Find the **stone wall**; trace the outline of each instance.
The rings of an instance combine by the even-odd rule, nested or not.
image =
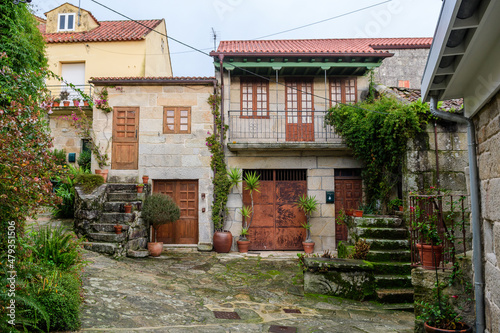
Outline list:
[[[486,321],[486,332],[493,333],[500,332],[500,209],[500,111],[500,92],[474,117],[476,127],[478,163],[481,199],[481,220],[483,233],[484,253],[485,307]]]
[[[391,87],[398,87],[398,80],[409,81],[409,88],[416,89],[420,89],[422,75],[425,67],[429,49],[391,49],[386,51],[395,54],[392,57],[384,59],[380,67],[375,69],[375,82]]]

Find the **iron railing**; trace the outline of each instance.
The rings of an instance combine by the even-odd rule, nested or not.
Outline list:
[[[411,263],[413,267],[421,267],[429,269],[437,267],[443,269],[450,268],[455,262],[456,253],[466,253],[467,249],[466,226],[469,225],[469,218],[470,214],[468,201],[468,197],[464,195],[413,195],[409,197],[409,219],[411,255]],[[442,248],[434,246],[426,247],[429,249],[432,260],[430,265],[424,265],[422,258],[423,252],[422,244],[431,243],[436,242],[424,237],[426,228],[436,228],[437,234],[440,240]],[[439,254],[442,250],[441,258],[439,260]]]
[[[93,99],[93,92],[94,88],[93,85],[74,85],[75,88],[69,86],[64,84],[59,85],[52,85],[46,86],[50,92],[53,99],[60,98],[61,102],[66,101],[71,101],[78,98],[78,99],[82,100],[83,98],[77,89],[81,91],[91,99]]]
[[[331,143],[342,143],[342,138],[337,134],[332,126],[325,124],[325,116],[328,111],[240,111],[229,111],[229,118],[228,123],[229,127],[228,136],[229,142],[246,143],[263,143],[308,142]]]

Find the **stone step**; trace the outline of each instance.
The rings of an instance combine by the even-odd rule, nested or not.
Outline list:
[[[380,304],[380,308],[385,310],[402,311],[410,312],[414,312],[414,303],[412,302],[408,302],[410,303],[398,303]]]
[[[110,233],[104,232],[101,232],[97,233],[89,233],[87,236],[90,240],[98,242],[115,243],[121,242],[121,241],[125,240],[127,234],[122,232],[121,234]]]
[[[115,201],[126,202],[137,201],[138,197],[138,194],[136,193],[123,193],[117,192],[119,193],[108,193],[108,201]]]
[[[83,245],[85,249],[91,251],[105,254],[114,255],[116,252],[118,248],[117,244],[111,243],[91,242],[84,242]]]
[[[382,288],[380,289],[389,288],[410,288],[412,287],[411,280],[411,276],[409,275],[375,275],[375,280],[377,284],[377,288]]]
[[[410,262],[370,262],[374,267],[374,273],[377,275],[410,275],[412,268]]]
[[[370,250],[367,257],[367,261],[384,262],[388,262],[392,261],[397,262],[410,262],[411,258],[411,251],[407,250],[380,250],[382,251],[374,250]]]
[[[376,292],[377,296],[377,300],[382,303],[400,303],[404,302],[406,303],[413,302],[414,293],[413,288],[402,288],[398,289],[378,289]]]
[[[124,205],[127,203],[131,203],[133,207],[134,210],[139,210],[140,206],[142,205],[142,201],[136,201],[119,201],[105,202],[104,205],[104,212],[124,212]]]
[[[409,249],[409,241],[407,240],[396,240],[376,239],[372,239],[369,238],[365,239],[368,244],[370,244],[370,250],[405,250]]]
[[[110,223],[93,223],[95,224],[91,224],[91,228],[92,228],[94,232],[107,232],[111,233],[115,231],[114,226],[116,224]],[[127,225],[122,225],[122,230],[123,232],[129,229],[129,226]]]
[[[403,227],[403,220],[397,217],[371,216],[364,217],[355,217],[354,219],[357,227],[368,227],[389,228],[398,228]]]
[[[355,231],[361,238],[380,239],[404,240],[408,239],[409,235],[407,228],[390,228],[368,227],[356,227]]]
[[[107,186],[110,193],[119,192],[125,192],[136,193],[136,183],[108,183]]]
[[[134,221],[135,215],[134,213],[122,213],[112,212],[110,213],[103,213],[100,220],[101,223],[109,224],[124,223],[129,223]]]

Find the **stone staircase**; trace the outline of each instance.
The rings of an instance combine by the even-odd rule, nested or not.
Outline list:
[[[413,289],[411,283],[411,272],[409,240],[409,234],[407,229],[404,225],[402,219],[398,217],[367,216],[367,217],[354,218],[356,227],[352,231],[370,244],[370,250],[367,260],[373,263],[375,270],[375,278],[377,286],[377,300],[382,303],[394,304],[394,308],[413,310]]]
[[[87,241],[83,243],[85,249],[96,252],[117,256],[121,256],[126,254],[132,256],[147,256],[147,251],[139,251],[145,249],[148,239],[148,231],[147,227],[140,217],[140,211],[143,201],[148,190],[148,186],[144,186],[144,193],[136,193],[136,184],[108,183],[103,185],[91,194],[84,194],[78,189],[78,194],[76,199],[75,226],[79,236],[85,236]],[[132,204],[132,213],[124,213],[124,206],[127,202]],[[113,227],[117,224],[122,225],[122,234],[116,234]]]

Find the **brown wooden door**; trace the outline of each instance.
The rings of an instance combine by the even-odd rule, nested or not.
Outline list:
[[[313,92],[313,85],[311,81],[287,81],[286,94],[286,141],[314,141],[314,109],[312,96]]]
[[[139,117],[139,107],[115,107],[113,113],[112,155],[111,168],[121,170],[133,170],[138,169],[138,139]]]
[[[198,244],[198,180],[153,180],[153,193],[163,193],[171,196],[179,206],[181,211],[180,219],[174,223],[171,223],[161,226],[158,231],[158,241],[168,244]]]
[[[305,215],[297,208],[295,204],[299,196],[307,193],[306,170],[245,170],[248,171],[256,171],[261,177],[261,186],[258,192],[254,192],[254,215],[252,223],[249,230],[250,250],[302,250],[302,242],[305,238],[305,231],[301,226],[306,220]],[[243,192],[243,201],[244,205],[251,206],[251,200],[247,190]]]
[[[362,199],[362,181],[359,177],[355,177],[344,179],[336,176],[335,181],[335,214],[336,220],[339,213],[342,208],[345,211],[349,209],[358,209]],[[343,224],[339,224],[337,221],[336,226],[336,241],[347,240],[347,227]]]

